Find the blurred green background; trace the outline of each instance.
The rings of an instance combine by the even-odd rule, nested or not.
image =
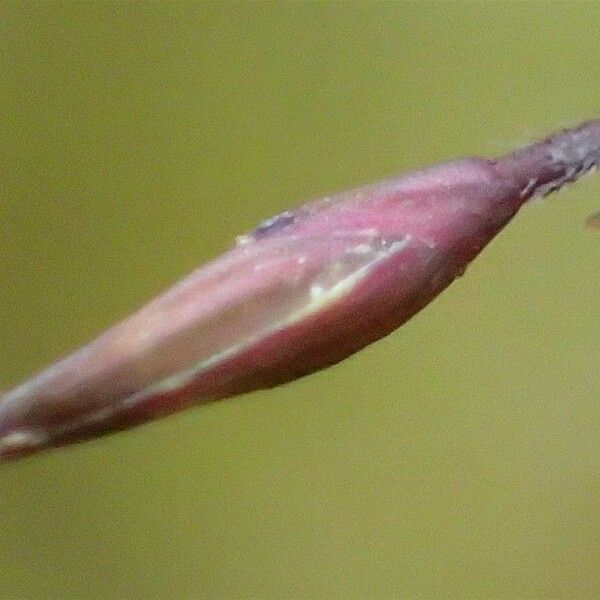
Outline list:
[[[582,228],[585,216],[600,206],[600,182],[591,178],[557,196],[527,207],[457,283],[400,331],[332,369],[275,390],[206,406],[132,431],[0,467],[0,599],[339,598],[600,598],[600,406],[598,402],[600,273],[600,237]],[[600,114],[600,3],[148,3],[0,3],[1,237],[0,387],[8,387],[88,339],[221,250],[261,220],[305,200],[433,162],[471,154],[497,155],[554,129]]]

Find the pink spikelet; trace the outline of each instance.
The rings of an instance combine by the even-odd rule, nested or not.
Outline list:
[[[314,201],[274,217],[247,235],[240,236],[232,249],[201,268],[95,340],[0,397],[0,457],[10,458],[119,430],[204,402],[282,384],[336,363],[396,329],[443,291],[532,197],[546,195],[596,167],[600,161],[600,121],[596,119],[498,159],[469,158],[434,166],[344,193]]]

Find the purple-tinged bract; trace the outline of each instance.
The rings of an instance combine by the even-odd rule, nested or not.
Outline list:
[[[7,458],[132,426],[195,404],[281,384],[336,363],[394,330],[431,301],[466,269],[467,265],[510,220],[528,198],[549,193],[596,166],[600,160],[600,121],[593,121],[496,160],[473,158],[443,164],[306,204],[267,221],[250,233],[239,237],[235,246],[221,257],[204,266],[96,340],[0,397],[0,456]]]

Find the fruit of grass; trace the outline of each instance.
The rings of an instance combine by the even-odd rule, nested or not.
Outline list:
[[[544,196],[596,167],[600,161],[600,121],[591,121],[497,159],[470,158],[437,165],[315,201],[276,216],[240,238],[231,250],[204,266],[98,338],[0,397],[0,457],[8,458],[126,428],[201,403],[282,384],[338,362],[396,329],[430,302],[454,280],[530,198]]]

